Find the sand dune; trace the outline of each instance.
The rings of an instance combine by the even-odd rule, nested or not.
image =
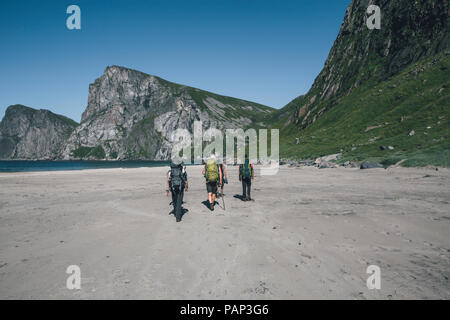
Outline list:
[[[112,169],[79,171],[0,174],[0,299],[63,299],[114,298],[163,299],[338,299],[449,299],[450,288],[450,169],[414,169],[399,168],[384,170],[294,168],[282,167],[276,176],[256,177],[253,187],[254,202],[243,202],[233,196],[241,192],[236,168],[230,168],[230,184],[226,186],[226,211],[218,205],[213,214],[201,203],[207,198],[200,167],[188,167],[191,189],[185,197],[187,212],[179,224],[170,213],[169,200],[165,195],[164,176],[168,168]],[[67,290],[65,269],[70,265],[80,265],[82,280],[80,290]],[[381,290],[369,290],[366,285],[366,267],[377,264],[381,270]]]

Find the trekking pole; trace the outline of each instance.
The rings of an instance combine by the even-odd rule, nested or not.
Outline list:
[[[222,197],[224,210],[226,210],[225,205],[224,199],[224,195],[222,193]]]
[[[221,196],[223,204],[223,210],[227,210],[225,208],[224,196],[223,192],[221,192]]]

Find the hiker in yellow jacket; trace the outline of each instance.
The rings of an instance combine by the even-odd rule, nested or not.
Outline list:
[[[202,172],[206,179],[206,186],[208,194],[209,207],[212,212],[214,209],[215,202],[217,191],[218,186],[222,185],[222,173],[217,164],[216,156],[211,155],[203,168]]]

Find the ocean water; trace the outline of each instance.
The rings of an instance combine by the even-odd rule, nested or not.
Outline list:
[[[164,161],[142,161],[138,160],[134,161],[43,161],[21,160],[7,160],[5,161],[0,161],[0,172],[16,172],[39,171],[83,170],[88,169],[115,168],[128,168],[151,167],[161,167],[168,166],[170,162]]]

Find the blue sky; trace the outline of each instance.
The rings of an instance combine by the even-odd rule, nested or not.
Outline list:
[[[292,1],[236,0],[192,0],[102,1],[96,0],[20,1],[0,1],[0,118],[8,105],[21,104],[36,108],[46,108],[78,121],[87,104],[88,85],[101,75],[107,65],[121,65],[165,78],[170,81],[188,85],[221,94],[257,102],[277,108],[282,107],[300,94],[306,93],[323,66],[329,51],[337,35],[350,0],[296,0]],[[66,26],[66,8],[73,3],[81,8],[81,30],[68,30]]]

